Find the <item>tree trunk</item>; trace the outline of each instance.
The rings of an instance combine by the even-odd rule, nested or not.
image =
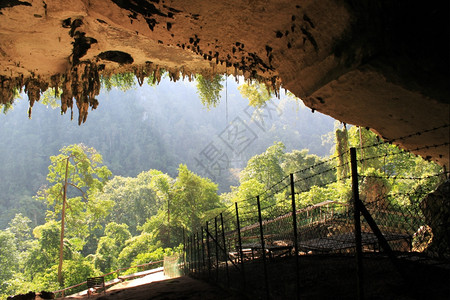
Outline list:
[[[67,194],[68,174],[68,166],[70,158],[70,156],[67,158],[66,165],[65,180],[63,190],[63,205],[62,210],[61,225],[60,246],[59,256],[58,275],[58,281],[61,288],[63,288],[62,266],[63,262],[63,242],[64,238],[65,212],[66,198]]]

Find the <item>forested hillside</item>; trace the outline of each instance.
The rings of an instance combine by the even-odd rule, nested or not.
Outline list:
[[[255,196],[271,194],[263,203],[277,209],[290,209],[288,185],[279,189],[280,184],[290,174],[302,175],[308,180],[299,180],[294,183],[298,192],[298,207],[302,208],[328,200],[345,203],[351,198],[351,189],[348,164],[343,161],[348,158],[348,147],[359,147],[365,151],[360,155],[371,158],[358,168],[366,177],[361,186],[361,195],[367,199],[383,199],[382,204],[414,209],[425,195],[437,187],[444,177],[439,166],[399,150],[395,145],[379,144],[375,135],[370,131],[353,127],[349,130],[336,128],[336,146],[332,159],[309,154],[307,149],[287,151],[283,142],[274,143],[262,152],[251,157],[239,173],[239,182],[227,193],[218,194],[218,185],[209,179],[195,174],[184,164],[179,164],[174,177],[153,168],[130,177],[115,176],[104,163],[101,155],[96,149],[80,144],[69,145],[60,149],[56,155],[50,157],[45,185],[37,193],[34,201],[47,206],[40,211],[46,215],[45,223],[35,227],[30,219],[22,214],[16,214],[5,230],[0,230],[0,261],[2,268],[0,275],[0,297],[32,290],[56,290],[83,282],[88,277],[109,273],[121,268],[130,268],[127,273],[136,272],[135,266],[145,263],[160,261],[163,257],[182,250],[184,237],[198,230],[206,221],[217,220],[218,214],[227,211],[237,203],[243,215],[255,212]],[[391,192],[393,197],[377,198]],[[75,287],[70,292],[80,291],[84,287]],[[402,178],[419,180],[397,180],[397,174]],[[109,280],[116,275],[108,275]],[[365,145],[377,145],[369,148]]]
[[[183,82],[175,84],[165,80],[157,87],[146,85],[123,92],[132,86],[133,78],[124,76],[117,82],[105,81],[106,90],[102,92],[98,109],[90,113],[88,122],[79,126],[67,116],[60,116],[57,103],[51,93],[45,92],[41,104],[34,104],[31,121],[26,119],[27,100],[21,99],[0,120],[2,130],[0,135],[1,199],[0,262],[3,268],[0,274],[0,297],[32,290],[56,290],[81,283],[86,278],[157,260],[181,251],[184,237],[236,203],[240,204],[271,189],[290,174],[300,171],[311,180],[295,182],[299,190],[299,208],[327,200],[347,201],[350,188],[347,165],[339,160],[345,158],[349,146],[360,148],[364,155],[374,158],[366,163],[361,171],[370,176],[401,174],[414,177],[432,175],[420,185],[420,189],[432,190],[440,183],[439,166],[410,155],[388,144],[370,148],[365,146],[377,144],[377,137],[371,131],[355,127],[337,126],[332,119],[319,114],[313,114],[289,95],[273,99],[263,85],[242,84],[239,88],[231,79],[220,92],[221,81]],[[363,182],[363,188],[399,191],[419,188],[416,182],[405,184],[395,181]],[[281,207],[288,192],[280,189],[269,204]],[[396,197],[392,204],[407,207],[418,203]],[[241,208],[244,214],[252,210],[252,205]],[[387,151],[397,152],[395,156],[387,156]],[[325,157],[332,153],[335,161]],[[83,289],[77,286],[71,293]],[[133,273],[136,267],[125,272]]]
[[[0,228],[5,228],[16,213],[20,212],[31,219],[33,227],[44,222],[45,206],[33,199],[40,187],[45,185],[50,156],[56,155],[63,146],[82,143],[97,150],[103,157],[104,162],[114,175],[135,176],[141,172],[155,169],[176,177],[180,163],[186,164],[189,169],[218,183],[220,192],[229,191],[230,185],[238,185],[237,173],[253,155],[261,153],[275,141],[283,142],[287,150],[307,148],[313,154],[324,156],[329,154],[332,144],[322,145],[321,136],[333,130],[333,119],[317,113],[313,114],[298,101],[288,97],[274,98],[259,110],[247,105],[249,101],[241,96],[234,78],[230,77],[224,85],[218,105],[207,109],[199,98],[195,82],[182,81],[175,83],[166,78],[156,87],[145,84],[141,87],[136,86],[125,92],[113,87],[109,92],[104,88],[98,98],[100,105],[96,110],[90,112],[87,122],[78,127],[76,111],[74,121],[70,121],[70,114],[61,116],[60,109],[51,107],[52,97],[48,97],[47,106],[37,102],[33,108],[31,120],[26,119],[28,102],[24,94],[7,113],[0,115],[0,191]]]

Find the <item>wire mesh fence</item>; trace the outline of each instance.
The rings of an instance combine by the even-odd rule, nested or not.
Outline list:
[[[169,278],[173,278],[178,277],[182,274],[181,273],[183,263],[182,258],[178,253],[173,255],[164,257],[163,268],[164,266],[164,275]]]
[[[290,299],[314,297],[322,293],[334,298],[363,298],[368,295],[402,295],[406,283],[415,294],[429,295],[429,288],[417,289],[416,280],[407,274],[412,265],[405,264],[404,258],[415,251],[423,250],[431,239],[427,235],[427,226],[420,205],[423,198],[448,176],[448,172],[420,177],[401,177],[395,174],[394,169],[385,158],[406,154],[402,151],[386,148],[385,155],[371,155],[370,147],[381,147],[382,143],[364,147],[367,156],[356,159],[356,149],[349,149],[353,156],[346,152],[287,176],[260,195],[233,204],[215,218],[206,222],[197,232],[187,237],[185,244],[185,271],[193,276],[216,282],[225,287],[240,290],[256,299]],[[370,162],[376,160],[385,164],[376,172],[369,169]],[[437,272],[423,269],[422,272]]]

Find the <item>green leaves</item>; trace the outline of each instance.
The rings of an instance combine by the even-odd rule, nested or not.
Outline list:
[[[102,76],[100,80],[101,82],[102,87],[106,88],[108,92],[109,91],[114,87],[119,89],[125,92],[126,91],[132,89],[133,89],[136,84],[135,74],[131,73],[123,73],[121,74],[116,74],[109,76]]]
[[[220,83],[223,81],[223,76],[219,75],[214,75],[214,77],[210,78],[205,77],[201,75],[197,75],[196,79],[197,85],[196,84],[197,89],[197,93],[198,93],[202,103],[208,110],[212,107],[216,107],[220,101],[220,93],[224,86]]]
[[[102,165],[102,157],[94,148],[90,148],[82,144],[74,144],[62,148],[59,155],[50,157],[51,163],[48,168],[47,182],[51,185],[40,190],[36,198],[41,201],[46,203],[49,210],[46,217],[50,220],[57,220],[61,215],[64,201],[67,205],[65,216],[65,236],[73,239],[76,250],[81,250],[86,242],[90,232],[101,225],[99,224],[109,212],[114,204],[112,200],[98,197],[109,178],[112,174],[106,166]]]
[[[273,94],[267,86],[258,82],[252,82],[248,83],[245,83],[239,86],[238,89],[243,97],[249,100],[249,105],[255,107],[261,107],[268,101],[272,98]]]
[[[6,293],[8,287],[6,281],[12,278],[14,272],[18,265],[18,254],[16,246],[14,241],[14,237],[13,233],[6,231],[0,231],[0,267],[1,265],[0,272],[0,294]]]
[[[204,212],[221,206],[217,192],[218,188],[217,185],[207,178],[203,178],[195,174],[188,169],[186,165],[181,164],[178,169],[179,173],[176,181],[171,192],[173,196],[172,214],[180,224],[186,226],[188,230],[196,230],[200,227],[204,220]]]
[[[137,232],[137,227],[144,224],[148,218],[157,213],[157,194],[152,186],[152,171],[147,172],[143,172],[135,178],[131,177],[126,177],[116,176],[106,184],[103,193],[99,194],[97,198],[101,201],[110,201],[114,204],[114,208],[111,213],[107,218],[108,221],[114,221],[120,223],[126,222],[130,227],[131,233],[135,235]]]
[[[44,105],[49,106],[53,109],[60,107],[60,103],[59,103],[62,92],[62,89],[49,88],[44,92],[43,92],[40,98],[39,103],[43,104]]]
[[[124,224],[119,224],[112,222],[107,224],[105,230],[105,236],[101,237],[99,241],[95,257],[95,266],[100,270],[105,273],[116,269],[120,267],[118,263],[118,258],[120,253],[125,246],[127,240],[131,239],[131,235],[128,229],[128,225]]]
[[[284,176],[284,173],[281,164],[284,159],[284,151],[285,147],[283,143],[279,142],[271,146],[262,154],[253,156],[248,162],[247,165],[241,173],[240,176],[241,183],[253,178],[259,182],[264,184],[265,188],[268,189],[274,184],[281,180]]]
[[[23,216],[20,212],[19,214],[16,214],[14,218],[10,221],[8,231],[12,233],[14,236],[17,247],[20,251],[24,251],[27,247],[27,245],[31,238],[31,230],[28,224],[32,222],[31,221],[28,217]]]

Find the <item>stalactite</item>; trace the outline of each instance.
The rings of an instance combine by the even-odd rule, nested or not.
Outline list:
[[[31,114],[33,105],[34,105],[35,101],[39,101],[41,93],[48,89],[49,84],[45,81],[43,81],[38,78],[29,78],[25,83],[25,91],[27,94],[29,101],[29,108],[28,112],[29,118],[31,118]]]
[[[73,119],[73,100],[74,98],[79,112],[78,123],[79,125],[87,120],[88,111],[89,107],[96,109],[99,103],[95,97],[100,93],[101,84],[100,83],[100,75],[98,71],[98,67],[95,63],[87,62],[82,62],[76,66],[72,67],[70,71],[64,76],[62,78],[63,81],[61,85],[62,92],[61,97],[61,112],[62,114],[66,113],[69,107],[71,110],[71,119]]]
[[[6,78],[2,76],[0,76],[0,104],[13,104],[15,95],[15,91],[16,91],[20,92],[22,88],[23,84],[23,77],[21,76],[13,78]]]
[[[237,83],[239,83],[238,76],[243,75],[246,80],[256,80],[264,84],[279,96],[279,92],[281,85],[280,79],[276,76],[270,78],[258,76],[256,73],[244,68],[238,63],[230,63],[231,71],[227,66],[223,67],[213,62],[211,62],[209,67],[201,70],[190,69],[185,66],[172,68],[164,68],[152,62],[148,61],[141,65],[122,65],[113,69],[108,67],[103,64],[98,64],[98,61],[80,61],[74,65],[64,74],[57,74],[45,79],[31,77],[23,79],[23,76],[12,79],[3,77],[0,77],[0,103],[12,103],[14,99],[15,90],[20,90],[23,85],[30,101],[30,115],[35,101],[39,101],[41,95],[49,86],[55,89],[55,97],[60,96],[61,106],[61,114],[65,114],[70,107],[71,113],[71,119],[73,119],[73,105],[75,100],[79,113],[78,122],[80,124],[86,121],[89,109],[96,109],[99,103],[95,97],[100,93],[101,85],[100,79],[101,75],[108,77],[114,74],[132,72],[136,77],[139,85],[143,85],[145,78],[152,77],[152,84],[160,84],[162,74],[166,71],[170,79],[175,82],[181,79],[188,79],[190,82],[196,79],[196,74],[201,74],[207,77],[213,78],[215,74],[223,74],[234,75]]]

